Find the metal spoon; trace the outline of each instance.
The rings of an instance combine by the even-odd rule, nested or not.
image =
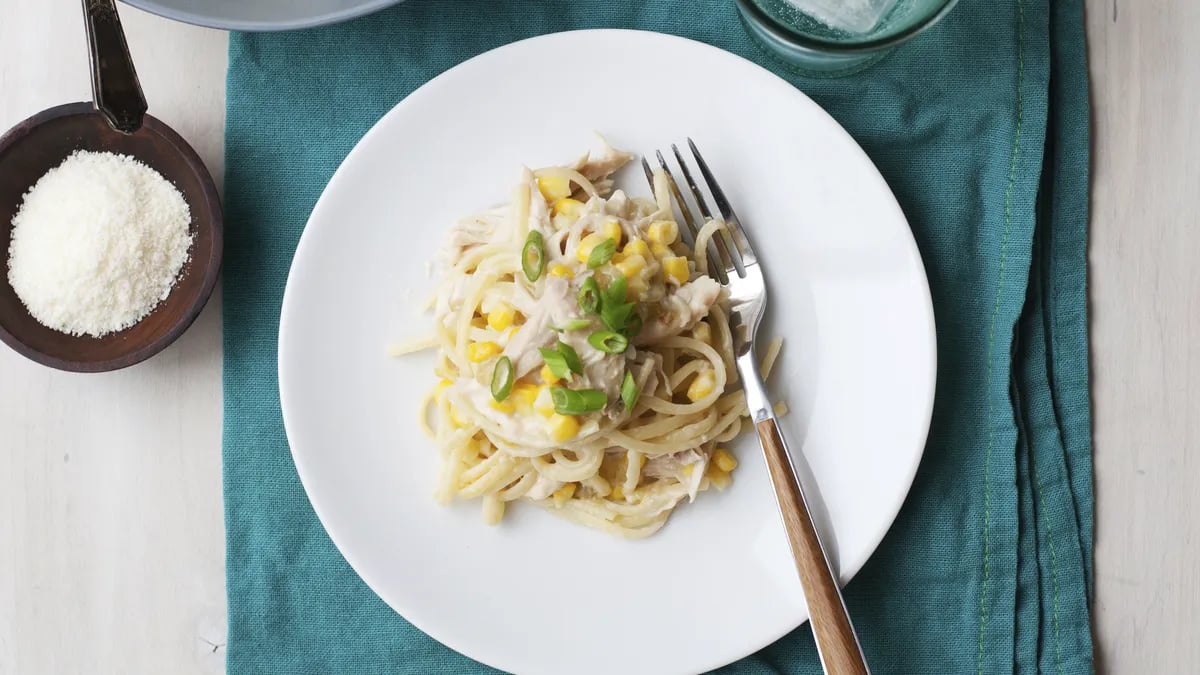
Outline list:
[[[135,70],[114,0],[82,0],[89,46],[94,105],[114,130],[127,134],[132,134],[141,128],[148,106]]]

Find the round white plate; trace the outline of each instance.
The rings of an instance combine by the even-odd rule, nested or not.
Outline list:
[[[908,490],[926,439],[933,395],[935,348],[931,303],[922,263],[899,205],[868,158],[840,126],[801,92],[750,62],[702,44],[654,33],[604,30],[556,34],[519,42],[479,56],[439,76],[401,102],[368,133],[338,169],[313,212],[296,253],[284,298],[279,339],[280,388],[285,425],[298,471],[320,520],[349,563],[377,594],[418,628],[469,657],[514,673],[689,673],[717,667],[765,646],[806,620],[803,600],[756,438],[744,437],[733,445],[741,463],[731,488],[680,507],[662,532],[644,541],[626,541],[567,522],[531,504],[516,503],[497,528],[483,525],[478,502],[439,507],[432,498],[438,453],[416,426],[418,401],[434,382],[431,354],[389,359],[387,344],[425,334],[431,321],[418,308],[433,285],[426,268],[454,220],[507,199],[522,166],[568,162],[592,144],[594,129],[620,148],[645,152],[693,137],[757,243],[772,295],[764,335],[784,335],[787,345],[772,388],[791,408],[783,427],[811,469],[810,492],[827,516],[824,529],[846,581],[862,566],[892,522]],[[618,185],[646,195],[639,167],[621,174]]]

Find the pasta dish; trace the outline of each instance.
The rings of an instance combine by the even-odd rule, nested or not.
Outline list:
[[[653,199],[634,198],[614,188],[612,175],[633,157],[606,144],[569,165],[524,171],[509,204],[463,219],[454,226],[438,262],[439,285],[433,300],[434,334],[430,340],[398,351],[436,348],[438,382],[425,400],[421,423],[443,453],[436,497],[442,501],[481,498],[485,522],[499,523],[509,502],[525,499],[577,522],[628,537],[643,537],[660,530],[676,505],[710,488],[725,489],[738,462],[723,446],[737,435],[747,414],[743,393],[737,389],[727,305],[720,284],[708,275],[708,242],[724,230],[720,219],[708,221],[688,243],[682,240],[664,174],[655,175]],[[768,350],[764,373],[778,353],[778,341]]]

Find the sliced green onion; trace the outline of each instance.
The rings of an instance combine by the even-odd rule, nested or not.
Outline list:
[[[557,346],[558,351],[564,358],[566,364],[570,371],[577,374],[583,374],[583,364],[577,352],[570,346],[560,341]]]
[[[626,302],[627,281],[624,276],[617,274],[602,294],[599,311],[602,322],[612,331],[623,333],[631,316],[635,314],[635,303]]]
[[[615,254],[617,244],[614,239],[609,238],[595,247],[588,256],[587,265],[589,269],[594,269],[609,262]]]
[[[613,354],[617,354],[625,352],[629,343],[627,338],[623,335],[619,333],[610,331],[597,331],[588,336],[588,340],[589,344],[596,349],[603,352]]]
[[[603,295],[602,304],[611,304],[615,305],[624,303],[626,299],[627,287],[627,279],[622,275],[618,274],[612,280]]]
[[[632,316],[636,314],[635,309],[635,303],[626,303],[618,304],[606,303],[602,306],[600,314],[601,320],[608,329],[615,332],[623,332],[626,328]]]
[[[514,377],[513,366],[510,358],[506,356],[502,356],[498,361],[494,369],[491,382],[491,393],[494,399],[498,402],[502,402],[510,395],[513,385]]]
[[[583,365],[578,353],[570,346],[560,341],[554,348],[539,348],[540,353],[553,374],[560,379],[570,380],[573,374],[583,374]]]
[[[629,318],[623,333],[627,337],[631,339],[637,336],[643,327],[643,320],[640,314],[634,311]]]
[[[632,374],[630,371],[626,371],[621,387],[620,394],[626,414],[632,410],[638,399],[640,392]]]
[[[561,379],[570,380],[572,376],[572,372],[568,365],[566,358],[556,349],[540,348],[539,351],[544,360],[546,365],[555,377]]]
[[[591,325],[591,321],[587,319],[572,319],[563,323],[562,326],[550,326],[551,330],[558,332],[564,332],[580,330],[588,327]]]
[[[552,403],[556,411],[562,414],[575,414],[568,412],[564,412],[572,407],[574,391],[565,388],[556,386],[550,389]]]
[[[544,241],[542,234],[536,230],[531,230],[528,235],[522,251],[522,267],[525,275],[530,282],[536,281],[542,274],[545,264]]]
[[[573,390],[560,387],[554,387],[550,389],[552,402],[557,413],[564,415],[580,415],[600,411],[607,405],[607,396],[603,390],[591,389]]]
[[[583,282],[577,297],[577,300],[580,307],[585,313],[595,313],[599,310],[601,298],[601,293],[598,285],[594,277],[590,277]]]

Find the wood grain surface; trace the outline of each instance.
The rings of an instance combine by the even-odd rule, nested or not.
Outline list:
[[[1087,0],[1094,130],[1091,266],[1092,346],[1097,502],[1095,629],[1100,673],[1194,673],[1200,656],[1196,614],[1200,598],[1200,494],[1193,485],[1200,473],[1200,266],[1195,262],[1200,246],[1200,2],[1188,0]],[[195,325],[172,347],[145,363],[115,373],[84,375],[54,372],[0,347],[0,674],[85,673],[219,674],[224,662],[223,530],[220,485],[220,291]],[[216,176],[221,176],[226,34],[164,21],[121,5],[121,13],[152,113],[170,124],[192,143]],[[89,86],[84,35],[77,2],[3,0],[0,36],[0,126],[6,128],[41,109],[87,97]]]
[[[869,671],[839,590],[839,581],[830,567],[807,503],[792,465],[792,459],[774,419],[767,419],[755,424],[779,504],[781,514],[811,618],[811,626],[826,675],[867,675]]]
[[[225,620],[222,505],[220,486],[220,289],[197,321],[176,343],[146,362],[107,374],[63,373],[32,363],[0,344],[0,675],[103,674],[213,675],[224,671]],[[121,5],[120,9],[151,112],[187,138],[215,176],[222,176],[226,34],[165,21]],[[87,100],[91,93],[84,26],[78,1],[0,0],[0,127],[7,128],[41,110],[66,102]]]
[[[1092,234],[1089,257],[1097,511],[1095,629],[1099,673],[1196,673],[1200,659],[1200,497],[1200,379],[1200,267],[1200,127],[1200,3],[1190,0],[1098,0],[1087,3],[1093,116]]]

